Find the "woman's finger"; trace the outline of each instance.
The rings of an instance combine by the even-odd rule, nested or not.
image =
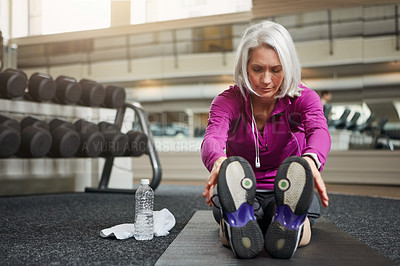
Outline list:
[[[315,186],[317,189],[319,193],[321,201],[324,207],[327,207],[329,204],[329,199],[327,193],[325,184],[321,176],[319,175],[315,177]]]
[[[211,185],[210,189],[209,190],[208,198],[207,201],[208,199],[208,203],[211,207],[213,204],[213,203],[211,199],[213,196],[214,185]]]
[[[202,196],[205,197],[209,194],[208,193],[210,185],[208,181],[207,182],[204,189]]]

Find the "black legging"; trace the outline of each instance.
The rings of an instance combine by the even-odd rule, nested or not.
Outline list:
[[[254,214],[261,229],[265,233],[272,220],[274,214],[275,208],[275,198],[273,192],[257,192],[254,204]],[[311,226],[313,226],[315,222],[320,215],[320,207],[318,199],[314,192],[313,200],[308,211],[307,217],[309,218]],[[213,207],[213,216],[217,223],[220,223],[221,213],[218,194],[213,197],[214,206]]]

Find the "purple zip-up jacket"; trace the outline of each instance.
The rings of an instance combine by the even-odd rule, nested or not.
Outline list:
[[[246,97],[243,96],[238,86],[234,85],[218,95],[211,104],[207,129],[201,147],[201,154],[203,163],[210,172],[214,163],[220,156],[240,156],[244,158],[251,164],[257,180],[257,190],[272,190],[278,167],[285,158],[295,155],[300,156],[306,153],[314,153],[321,164],[320,170],[322,170],[331,146],[331,140],[319,95],[305,86],[298,85],[303,89],[299,97],[291,97],[287,96],[278,100],[271,115],[267,120],[262,135],[257,129],[253,130],[258,136],[259,155],[261,164],[260,168],[255,167],[256,150],[255,146],[256,138],[252,130],[252,114],[250,102],[250,94],[246,91]]]

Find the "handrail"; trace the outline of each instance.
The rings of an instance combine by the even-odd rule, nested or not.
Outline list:
[[[251,18],[243,19],[232,15],[230,19],[213,20],[213,24],[205,23],[204,18],[198,18],[202,23],[181,23],[186,20],[164,23],[154,27],[153,23],[127,26],[122,30],[109,29],[95,30],[96,34],[85,34],[81,32],[57,34],[53,36],[35,36],[13,39],[12,43],[18,44],[18,62],[20,68],[29,67],[52,66],[77,63],[88,63],[88,57],[91,63],[127,58],[131,60],[139,58],[148,58],[156,56],[178,56],[192,53],[197,54],[213,52],[225,53],[236,50],[235,44],[240,38],[241,33],[240,29],[246,24],[251,22]],[[398,11],[390,14],[384,14],[377,17],[369,17],[356,14],[352,17],[346,18],[335,18],[334,13],[335,9],[326,9],[328,14],[315,21],[311,21],[293,20],[297,23],[292,23],[290,19],[285,19],[285,15],[278,16],[273,18],[269,17],[264,18],[280,21],[290,32],[299,33],[291,35],[295,42],[322,40],[327,40],[331,42],[336,39],[343,38],[393,36],[398,36]],[[233,32],[226,34],[221,29],[217,35],[192,34],[196,31],[200,32],[207,27],[231,27]],[[221,45],[216,50],[202,49],[198,44],[220,41]],[[364,23],[383,23],[388,26],[374,27],[371,31],[365,32]],[[394,11],[398,10],[398,5],[390,4]],[[337,30],[343,27],[347,29],[343,32]],[[153,46],[158,49],[144,50]],[[307,16],[308,12],[296,15]],[[71,56],[66,58],[66,50]],[[163,34],[164,38],[159,38],[159,34]],[[224,45],[231,42],[233,45]],[[393,22],[396,27],[391,27]],[[45,51],[51,51],[47,55]],[[65,39],[66,35],[71,37]]]

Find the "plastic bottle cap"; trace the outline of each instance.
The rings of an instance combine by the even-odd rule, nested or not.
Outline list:
[[[141,179],[141,184],[144,185],[148,185],[149,183],[149,179]]]

